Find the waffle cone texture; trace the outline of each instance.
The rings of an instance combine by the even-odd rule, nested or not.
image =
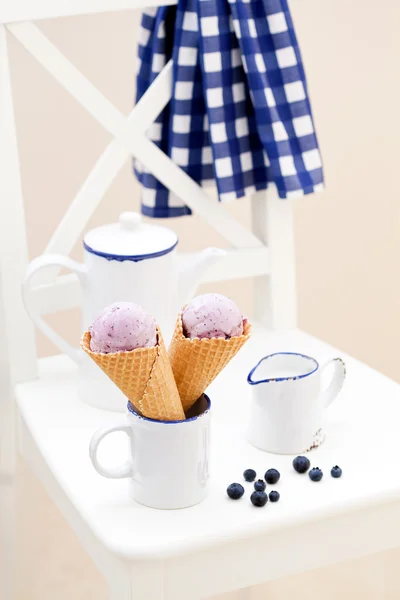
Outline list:
[[[90,351],[90,332],[86,330],[81,339],[81,347],[90,357],[117,386],[123,393],[138,412],[148,418],[163,421],[185,420],[185,416],[164,342],[160,331],[157,326],[158,342],[156,346],[145,348],[138,348],[128,352],[101,353]]]
[[[251,334],[251,324],[245,320],[243,334],[229,339],[217,338],[190,339],[184,336],[181,314],[179,314],[171,343],[169,347],[169,356],[173,373],[177,386],[184,411],[187,412],[196,401],[247,341]]]

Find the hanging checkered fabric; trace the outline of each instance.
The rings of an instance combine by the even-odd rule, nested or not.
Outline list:
[[[173,61],[173,88],[171,101],[148,132],[149,137],[200,185],[216,184],[220,201],[238,198],[266,188],[273,181],[282,199],[314,192],[323,187],[322,164],[313,122],[302,61],[286,0],[178,0],[178,5],[148,10],[143,14],[140,35],[137,85],[138,101],[171,57]],[[136,160],[135,170],[142,187],[142,209],[144,214],[154,217],[168,217],[190,214],[182,199],[171,193]]]

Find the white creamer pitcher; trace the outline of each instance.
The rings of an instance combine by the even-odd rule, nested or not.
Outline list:
[[[178,240],[176,233],[165,227],[144,223],[139,213],[125,212],[119,217],[119,222],[102,226],[89,231],[84,237],[84,264],[80,264],[66,256],[55,254],[45,254],[30,262],[23,285],[23,296],[26,309],[33,322],[61,351],[69,356],[79,365],[78,380],[78,391],[81,399],[95,406],[111,410],[125,411],[126,399],[122,393],[82,351],[72,347],[43,320],[33,301],[32,287],[37,272],[49,267],[63,267],[72,271],[79,279],[83,289],[82,318],[82,331],[87,329],[103,308],[113,302],[130,301],[141,305],[155,317],[162,330],[164,339],[168,341],[172,333],[179,308],[192,296],[206,268],[225,253],[217,248],[208,248],[194,256],[190,262],[179,262],[176,251]]]
[[[279,352],[262,358],[249,373],[248,382],[252,387],[253,392],[250,407],[250,416],[247,437],[251,444],[264,451],[281,454],[295,454],[315,448],[324,441],[323,422],[325,411],[337,396],[342,388],[346,371],[342,358],[336,358],[321,367],[314,358],[299,353],[287,352]],[[329,364],[333,370],[327,389],[322,388],[321,374]]]

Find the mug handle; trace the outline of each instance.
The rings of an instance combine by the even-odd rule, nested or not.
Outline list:
[[[101,475],[108,478],[115,479],[127,478],[132,476],[132,463],[129,461],[122,465],[114,467],[104,467],[99,461],[97,455],[99,445],[102,440],[108,435],[115,432],[125,432],[131,439],[132,433],[132,427],[126,424],[117,424],[117,425],[100,429],[94,433],[90,442],[89,453],[92,463],[97,472]]]
[[[330,383],[327,389],[323,392],[322,397],[322,401],[326,409],[331,404],[339,393],[343,385],[346,374],[346,367],[344,362],[341,358],[337,357],[325,363],[321,369],[321,372],[330,365],[334,365],[334,370],[332,378]]]
[[[85,285],[87,272],[86,267],[65,256],[57,254],[45,254],[33,260],[29,265],[22,286],[22,295],[25,308],[30,318],[35,324],[61,351],[69,356],[75,363],[79,364],[80,356],[79,351],[71,346],[42,319],[39,310],[34,306],[31,281],[35,274],[41,270],[53,266],[68,268],[77,275],[82,285]]]

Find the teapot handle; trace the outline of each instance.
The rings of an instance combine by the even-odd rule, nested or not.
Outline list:
[[[39,310],[34,306],[31,282],[33,277],[41,270],[53,266],[68,268],[77,275],[82,285],[85,283],[87,271],[85,267],[69,258],[58,254],[45,254],[31,261],[28,267],[22,286],[22,295],[25,308],[30,318],[35,324],[61,351],[69,356],[74,362],[78,364],[80,355],[78,350],[74,348],[50,327],[41,317]]]

